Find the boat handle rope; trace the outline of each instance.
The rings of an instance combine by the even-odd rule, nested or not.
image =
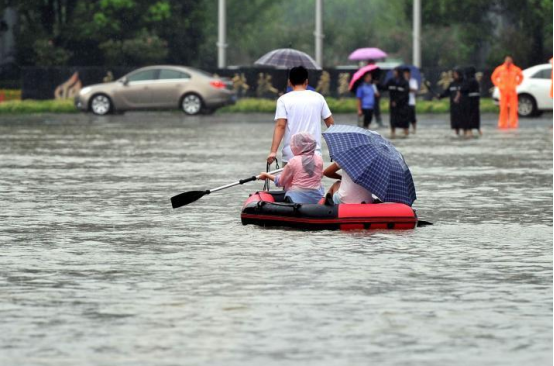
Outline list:
[[[271,183],[269,182],[272,182],[268,179],[266,179],[262,190],[268,192],[269,192]],[[266,172],[270,172],[271,163],[266,163]],[[276,170],[280,169],[280,166],[277,159],[275,159],[276,169]]]

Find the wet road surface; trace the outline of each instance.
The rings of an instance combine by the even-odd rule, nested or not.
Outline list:
[[[192,118],[170,113],[129,114],[102,118],[85,115],[61,115],[22,117],[0,117],[0,280],[0,365],[362,365],[543,365],[552,361],[552,115],[522,121],[518,131],[497,131],[494,116],[484,116],[484,137],[468,140],[452,138],[445,116],[421,116],[418,134],[394,141],[412,169],[418,196],[415,206],[420,217],[436,225],[405,232],[301,232],[240,225],[240,206],[249,193],[262,188],[258,182],[216,193],[182,209],[172,210],[168,198],[183,191],[216,187],[264,170],[272,133],[271,115],[220,115]],[[337,123],[356,123],[353,116],[336,116]]]

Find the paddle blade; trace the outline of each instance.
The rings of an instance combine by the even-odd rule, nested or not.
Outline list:
[[[207,194],[209,194],[209,191],[188,191],[190,192],[185,192],[175,196],[171,198],[171,202],[174,209],[179,207],[184,206],[196,201],[202,197]]]

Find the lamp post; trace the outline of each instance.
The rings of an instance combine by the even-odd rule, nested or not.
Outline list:
[[[218,50],[218,68],[226,68],[226,50],[227,46],[226,39],[226,0],[219,0],[218,5],[218,40],[217,44]]]
[[[315,30],[314,34],[315,38],[315,59],[317,63],[321,66],[323,66],[323,40],[324,36],[323,31],[323,0],[316,0],[315,19]]]
[[[421,0],[414,0],[413,3],[413,62],[414,66],[421,68]]]

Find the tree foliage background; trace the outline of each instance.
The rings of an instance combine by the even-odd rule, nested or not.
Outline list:
[[[0,12],[9,5],[18,11],[17,58],[19,65],[73,65],[84,66],[103,65],[136,66],[158,63],[182,64],[208,68],[216,67],[217,15],[217,0],[0,0]],[[474,64],[480,67],[491,67],[499,63],[507,53],[513,54],[518,64],[524,67],[545,62],[552,56],[552,0],[464,0],[423,0],[422,33],[423,64],[427,67],[447,67],[459,64]],[[390,56],[407,61],[411,59],[412,0],[324,0],[324,65],[330,67],[348,63],[348,54],[357,47],[375,46],[384,49]],[[275,48],[292,47],[314,54],[314,14],[315,0],[227,0],[228,46],[228,65],[250,65],[263,54]]]

